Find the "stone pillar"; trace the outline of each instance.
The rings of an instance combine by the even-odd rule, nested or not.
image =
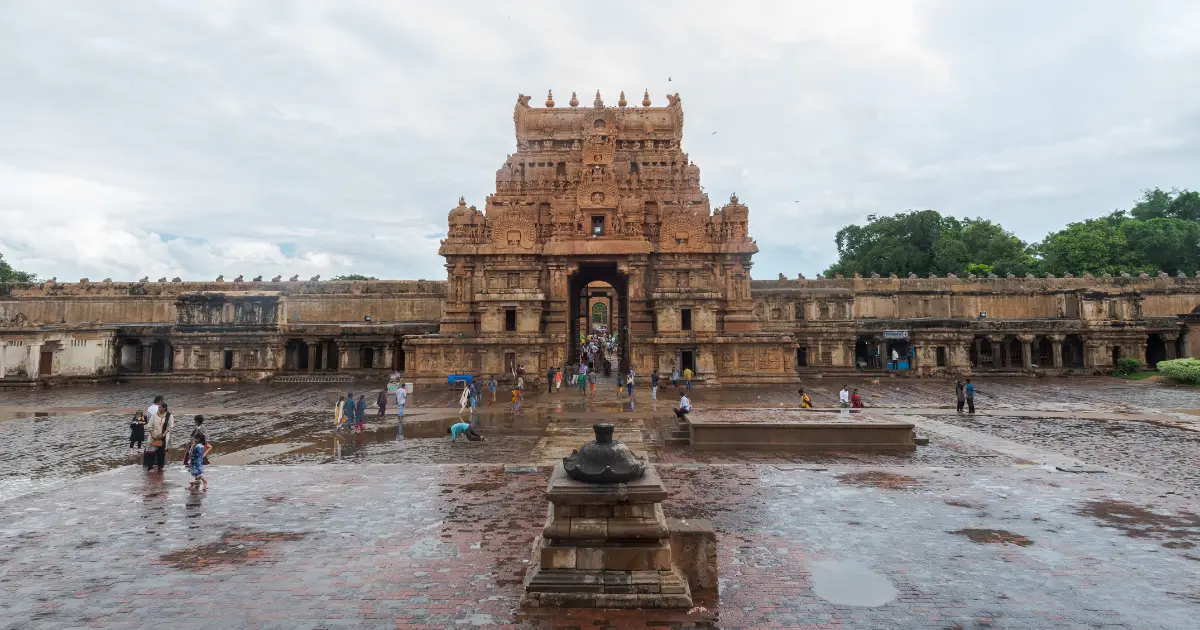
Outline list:
[[[1166,352],[1166,360],[1173,360],[1178,358],[1178,336],[1171,334],[1163,334],[1161,337],[1164,343]]]
[[[1022,368],[1027,371],[1032,369],[1032,349],[1031,345],[1034,338],[1034,335],[1019,335],[1018,338],[1021,342],[1022,356]]]
[[[988,339],[991,345],[993,369],[1001,369],[1003,366],[1003,360],[1004,354],[1001,350],[1003,337],[989,336]]]
[[[875,341],[876,342],[879,360],[879,368],[885,368],[890,358],[887,354],[886,341],[881,339]]]
[[[351,349],[349,345],[345,343],[337,343],[338,361],[339,370],[347,370],[350,366],[350,353]]]
[[[6,378],[7,370],[7,341],[0,339],[0,379]]]
[[[148,375],[151,371],[151,365],[153,350],[153,340],[140,340],[140,345],[142,349],[141,372]]]
[[[982,363],[982,338],[976,337],[973,341],[975,352],[975,362],[971,367],[980,368],[984,367]]]
[[[308,355],[307,368],[307,372],[311,374],[315,371],[315,366],[317,354],[317,341],[313,339],[304,339]]]
[[[394,350],[395,346],[393,341],[384,345],[382,351],[382,355],[383,367],[389,371],[393,370],[394,362]]]
[[[1053,368],[1057,369],[1061,369],[1063,365],[1062,344],[1065,339],[1065,335],[1051,335],[1050,339],[1052,343]]]
[[[27,375],[29,379],[35,379],[39,377],[40,363],[40,359],[42,343],[33,343],[28,346],[27,369]]]

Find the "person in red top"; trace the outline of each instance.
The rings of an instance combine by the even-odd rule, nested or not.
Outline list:
[[[851,408],[864,408],[861,395],[859,393],[856,387],[852,392],[850,399]]]

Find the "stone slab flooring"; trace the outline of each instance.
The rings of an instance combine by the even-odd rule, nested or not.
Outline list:
[[[444,428],[459,418],[455,391],[419,393],[401,426],[394,417],[372,418],[363,434],[333,435],[326,403],[337,391],[323,386],[245,386],[233,391],[187,385],[76,388],[0,394],[0,613],[0,628],[648,628],[1192,628],[1200,614],[1200,447],[1196,390],[1101,379],[980,380],[980,413],[970,417],[952,412],[952,384],[934,381],[857,382],[879,414],[914,423],[931,443],[904,454],[697,452],[662,441],[673,397],[637,395],[636,407],[607,387],[593,399],[568,389],[556,396],[532,393],[517,416],[501,401],[472,417],[488,442],[450,444]],[[668,517],[711,519],[718,534],[721,588],[692,611],[521,610],[516,606],[533,539],[545,518],[544,488],[551,464],[591,436],[590,424],[602,420],[618,423],[617,435],[654,460],[672,495],[663,505]],[[173,464],[162,477],[127,464],[127,410],[142,405],[158,390],[183,414],[203,409],[217,451],[243,458],[209,468],[210,491],[191,493],[185,471]],[[795,404],[793,388],[697,389],[690,395],[699,409]],[[805,384],[821,405],[835,401],[840,382]]]

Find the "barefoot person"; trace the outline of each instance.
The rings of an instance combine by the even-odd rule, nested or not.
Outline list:
[[[674,410],[675,414],[678,419],[686,419],[686,414],[692,410],[692,405],[685,392],[681,396],[678,408]]]
[[[397,405],[397,411],[398,417],[402,418],[404,415],[404,411],[407,400],[407,392],[406,387],[402,384],[400,384],[395,393]]]
[[[376,402],[378,410],[377,417],[382,420],[385,416],[388,397],[386,389],[379,391]]]
[[[156,413],[148,422],[147,431],[150,442],[145,451],[144,465],[148,473],[153,468],[157,468],[157,472],[163,472],[166,461],[166,453],[169,446],[170,433],[173,426],[173,420],[165,403],[156,404],[152,408],[157,407]]]
[[[800,407],[804,409],[812,409],[812,400],[809,394],[806,393],[803,389],[799,389],[798,393],[800,397]]]
[[[463,435],[468,441],[485,441],[483,437],[474,431],[470,424],[465,422],[461,422],[455,424],[448,428],[448,435],[452,437],[452,442],[456,442],[459,435]]]
[[[204,476],[204,463],[210,447],[207,444],[206,438],[203,434],[199,434],[192,442],[189,452],[190,463],[188,468],[193,477],[193,481],[189,487],[193,489],[199,488],[203,484],[200,491],[206,492],[208,483]]]
[[[955,386],[956,396],[956,409],[959,414],[963,412],[966,399],[964,383],[960,380],[956,380]]]
[[[130,456],[136,456],[137,452],[143,448],[143,444],[145,440],[146,419],[143,411],[136,411],[130,425],[130,432],[129,443]]]

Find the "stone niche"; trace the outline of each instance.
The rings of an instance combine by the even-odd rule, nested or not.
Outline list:
[[[522,605],[540,607],[632,608],[691,608],[692,602],[688,581],[674,561],[668,526],[660,503],[668,496],[661,480],[651,465],[640,479],[618,484],[601,484],[578,481],[568,477],[563,464],[559,462],[551,475],[547,489],[548,517],[541,536],[535,539],[530,571],[526,580]]]

